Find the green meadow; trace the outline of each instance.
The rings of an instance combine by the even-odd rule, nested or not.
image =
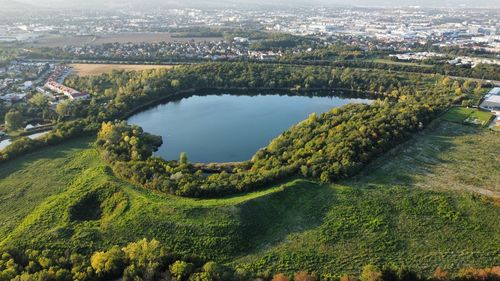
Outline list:
[[[107,165],[103,163],[92,145],[93,138],[76,139],[61,145],[49,147],[0,165],[0,248],[32,248],[73,249],[85,253],[146,238],[158,240],[169,249],[187,256],[194,255],[247,269],[255,273],[280,272],[292,273],[301,270],[340,274],[355,272],[368,263],[404,265],[425,273],[432,272],[438,265],[450,270],[466,266],[483,267],[500,264],[500,171],[498,155],[500,145],[499,134],[482,128],[438,120],[408,141],[372,163],[354,178],[330,185],[325,185],[299,178],[260,191],[226,198],[205,200],[182,198],[154,193],[118,179]]]

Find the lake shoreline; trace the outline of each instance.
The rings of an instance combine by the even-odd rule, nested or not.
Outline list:
[[[170,95],[168,95],[152,100],[134,108],[123,115],[122,119],[127,119],[134,115],[159,105],[180,99],[198,95],[196,94],[205,92],[204,94],[199,96],[214,94],[212,95],[220,95],[227,94],[237,96],[246,94],[222,93],[218,94],[208,93],[212,91],[228,91],[249,92],[262,91],[269,92],[269,95],[275,95],[277,91],[284,94],[288,93],[301,93],[302,95],[288,95],[289,96],[307,96],[314,97],[315,95],[303,95],[303,93],[325,92],[329,92],[329,95],[317,95],[319,97],[323,96],[349,98],[356,98],[373,99],[373,97],[382,97],[381,93],[369,91],[364,91],[342,88],[333,88],[329,89],[325,88],[296,89],[284,88],[268,88],[264,87],[254,88],[241,87],[237,88],[231,87],[225,87],[221,88],[194,88],[178,91]]]
[[[207,172],[233,169],[245,162],[249,162],[253,155],[263,148],[267,147],[272,140],[307,118],[312,113],[320,114],[345,105],[361,103],[370,104],[369,96],[352,93],[325,91],[311,91],[306,94],[287,91],[247,91],[247,89],[229,90],[216,90],[210,89],[202,91],[185,91],[145,106],[135,110],[136,114],[127,113],[129,124],[138,125],[146,132],[163,137],[164,143],[154,155],[169,161],[176,159],[181,152],[186,152],[190,158],[191,162],[201,164]],[[220,162],[228,164],[220,166]]]

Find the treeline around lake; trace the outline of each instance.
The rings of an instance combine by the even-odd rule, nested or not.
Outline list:
[[[158,146],[150,145],[151,136],[139,132],[137,128],[123,123],[104,123],[97,144],[105,158],[113,167],[117,174],[149,189],[177,195],[195,197],[213,197],[262,188],[278,181],[297,175],[329,182],[353,175],[372,159],[408,138],[412,132],[420,130],[433,118],[452,103],[465,98],[468,93],[473,95],[478,86],[470,82],[464,83],[465,87],[459,82],[443,77],[424,78],[420,76],[383,73],[366,73],[348,69],[342,70],[317,67],[306,67],[299,72],[297,68],[286,68],[278,69],[267,66],[237,65],[212,65],[191,67],[170,80],[170,87],[180,87],[190,77],[198,77],[198,71],[214,74],[217,82],[200,83],[197,88],[227,88],[249,86],[263,88],[272,88],[277,86],[297,89],[332,89],[334,85],[353,91],[365,92],[378,100],[369,105],[348,105],[320,115],[312,114],[308,119],[293,127],[271,142],[269,146],[257,152],[249,161],[230,166],[219,173],[207,174],[205,169],[187,162],[186,156],[179,161],[167,161],[150,155]],[[138,149],[148,153],[137,153]],[[196,80],[190,83],[196,85]]]
[[[56,144],[66,139],[94,132],[101,128],[97,144],[102,154],[117,174],[149,189],[177,195],[195,197],[214,197],[262,188],[272,183],[297,175],[328,182],[351,176],[372,159],[408,138],[410,134],[421,129],[431,120],[450,105],[480,94],[482,85],[476,82],[453,79],[444,76],[357,69],[314,66],[284,66],[244,63],[213,63],[178,67],[171,70],[152,70],[140,72],[115,72],[95,77],[71,77],[68,81],[68,86],[91,93],[91,100],[62,104],[57,110],[58,114],[55,129],[41,139],[33,140],[24,137],[16,141],[0,153],[0,159],[5,161],[25,152],[46,145]],[[100,123],[123,119],[147,106],[181,95],[188,95],[200,89],[280,89],[296,95],[310,94],[314,90],[324,90],[348,93],[357,92],[377,100],[368,105],[348,105],[320,115],[311,115],[308,119],[293,127],[271,142],[269,146],[257,152],[249,161],[231,166],[219,173],[207,174],[205,169],[189,163],[185,156],[183,161],[166,161],[150,155],[161,144],[160,140],[124,123]],[[21,107],[13,109],[22,112],[34,109]]]

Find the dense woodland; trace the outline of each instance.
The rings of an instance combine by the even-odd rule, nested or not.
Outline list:
[[[104,251],[97,251],[88,256],[77,253],[46,250],[6,251],[0,253],[0,281],[19,280],[61,281],[78,280],[114,280],[120,278],[125,281],[136,280],[217,281],[244,281],[248,280],[271,281],[315,281],[319,280],[360,281],[482,281],[493,281],[500,280],[500,266],[485,269],[464,268],[452,274],[439,267],[435,270],[432,276],[421,276],[416,272],[404,267],[398,268],[387,266],[381,268],[375,265],[370,264],[363,267],[358,276],[341,275],[332,273],[327,276],[319,276],[313,272],[300,271],[291,276],[280,273],[273,273],[269,272],[254,274],[248,272],[240,268],[233,268],[210,261],[206,262],[194,256],[180,256],[167,251],[158,241],[145,239],[130,243],[124,247],[114,246]]]

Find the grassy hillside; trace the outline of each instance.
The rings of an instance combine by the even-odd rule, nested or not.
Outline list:
[[[94,163],[88,159],[84,161],[74,153],[81,151],[82,147],[87,146],[91,139],[82,138],[59,146],[55,148],[46,149],[12,161],[6,165],[0,165],[0,237],[5,237],[25,217],[32,212],[34,208],[51,196],[59,193],[65,190],[67,186],[78,174],[82,170],[87,168]]]
[[[373,163],[358,176],[330,187],[320,197],[329,196],[326,206],[318,200],[309,202],[318,213],[325,209],[320,226],[287,236],[284,242],[263,245],[251,254],[234,262],[257,272],[264,272],[270,268],[277,271],[292,272],[300,269],[317,270],[319,263],[324,272],[354,271],[360,265],[370,262],[384,264],[391,263],[408,266],[429,273],[439,265],[449,268],[474,265],[500,264],[500,226],[496,222],[500,221],[500,171],[498,151],[500,151],[500,135],[486,130],[447,122],[440,122]],[[248,203],[254,210],[257,203],[259,210],[265,207],[274,209],[282,201],[279,194],[274,194],[264,200]],[[264,220],[263,224],[272,224],[273,219]],[[284,217],[288,211],[275,215]],[[296,205],[301,209],[309,205]],[[260,233],[257,240],[262,241]]]
[[[369,262],[403,264],[428,273],[439,265],[451,270],[466,265],[482,267],[500,264],[500,207],[498,203],[500,176],[497,153],[500,149],[499,135],[482,129],[443,121],[431,129],[427,129],[406,144],[373,163],[360,175],[351,180],[328,186],[298,179],[267,190],[223,199],[199,200],[160,195],[133,186],[117,179],[89,145],[89,139],[74,141],[62,146],[52,147],[0,166],[0,245],[4,247],[27,247],[76,248],[83,252],[145,238],[156,238],[172,250],[234,264],[256,272],[275,271],[293,272],[302,269],[339,273],[352,272]],[[476,191],[491,197],[480,196],[469,191]]]

